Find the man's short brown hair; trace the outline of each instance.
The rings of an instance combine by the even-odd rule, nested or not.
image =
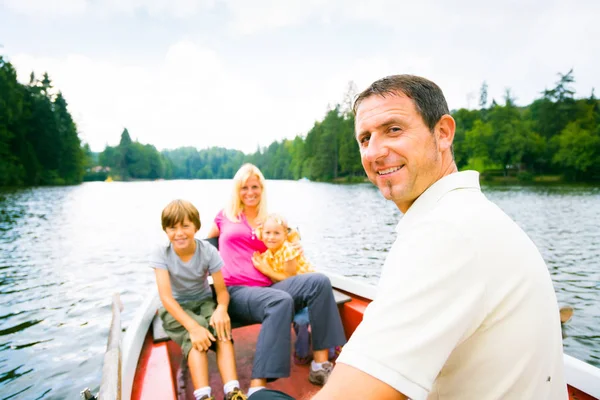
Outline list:
[[[355,115],[361,102],[367,98],[375,95],[383,97],[397,95],[401,93],[413,100],[416,109],[432,133],[437,123],[444,114],[450,114],[446,100],[440,87],[433,82],[425,78],[413,75],[393,75],[378,80],[374,82],[366,89],[357,96],[353,106],[353,111]]]
[[[177,199],[171,202],[163,209],[161,217],[162,227],[164,231],[169,227],[173,227],[179,223],[183,223],[186,217],[196,226],[197,230],[199,230],[201,225],[200,221],[199,212],[195,206],[189,201]]]

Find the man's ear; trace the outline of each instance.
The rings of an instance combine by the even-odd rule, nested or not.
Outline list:
[[[435,128],[436,134],[438,141],[438,147],[440,152],[451,149],[455,134],[456,124],[454,118],[448,114],[444,114],[437,123]]]

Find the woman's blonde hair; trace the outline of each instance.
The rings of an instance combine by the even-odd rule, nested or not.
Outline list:
[[[247,163],[242,165],[233,178],[234,185],[230,202],[224,210],[225,215],[231,222],[239,222],[239,215],[243,212],[244,206],[241,200],[240,193],[242,186],[254,175],[259,181],[262,191],[258,208],[257,220],[263,221],[267,214],[267,205],[266,198],[265,179],[262,173],[254,164]]]
[[[167,228],[173,227],[179,223],[183,223],[186,218],[195,225],[196,229],[199,230],[201,226],[199,213],[196,207],[189,201],[177,199],[169,203],[163,210],[161,216],[161,222],[163,230]]]

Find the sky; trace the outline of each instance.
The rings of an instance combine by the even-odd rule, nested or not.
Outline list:
[[[95,151],[102,151],[106,145],[116,146],[125,127],[134,140],[155,145],[159,150],[190,146],[200,149],[217,146],[251,152],[274,141],[306,134],[332,107],[343,102],[351,85],[359,92],[374,81],[388,75],[406,73],[421,75],[434,81],[443,89],[450,108],[478,108],[480,87],[485,80],[488,86],[488,98],[502,103],[507,87],[519,106],[530,104],[544,89],[553,87],[560,74],[574,69],[576,97],[589,97],[593,88],[600,91],[600,0],[512,0],[496,1],[474,0],[438,1],[368,0],[0,0],[0,54],[15,66],[20,82],[28,82],[30,73],[49,74],[56,89],[64,94],[82,139]]]

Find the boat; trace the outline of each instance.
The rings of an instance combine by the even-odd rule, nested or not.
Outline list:
[[[170,400],[193,400],[193,390],[187,369],[178,345],[167,338],[157,313],[160,303],[157,292],[150,294],[138,309],[123,338],[119,355],[115,354],[115,343],[119,342],[110,337],[120,332],[120,322],[116,321],[114,315],[119,313],[118,297],[113,302],[113,315],[103,373],[103,382],[100,389],[99,400],[147,400],[151,399]],[[365,309],[375,296],[375,286],[332,273],[323,272],[330,278],[346,334],[349,338],[362,320]],[[564,353],[565,374],[570,400],[585,400],[600,399],[600,369]],[[239,379],[242,387],[247,388],[249,384],[255,346],[260,325],[236,326],[233,330]],[[295,398],[308,398],[320,389],[307,381],[309,365],[297,365],[292,362],[291,376],[268,384],[270,388],[283,391]],[[222,398],[222,384],[216,368],[214,353],[210,351],[209,358],[211,375],[210,382],[215,398]],[[121,359],[118,367],[109,367],[106,363],[114,363]],[[107,380],[106,373],[119,376]]]

